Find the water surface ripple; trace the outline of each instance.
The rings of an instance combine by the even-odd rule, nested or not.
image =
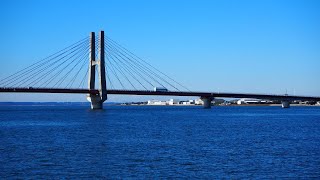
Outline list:
[[[200,178],[204,179],[223,178],[241,179],[254,178],[320,178],[320,107],[293,107],[289,109],[282,109],[278,107],[214,107],[209,110],[198,107],[160,107],[138,106],[107,106],[105,110],[91,111],[85,106],[0,106],[0,179],[7,179],[49,179],[53,178],[62,179],[89,179],[94,178],[101,179],[105,178],[109,179],[176,178]]]

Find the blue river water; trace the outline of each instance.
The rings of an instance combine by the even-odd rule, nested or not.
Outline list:
[[[320,107],[293,107],[286,110],[279,107],[214,107],[210,110],[199,107],[114,106],[108,106],[103,110],[92,111],[86,106],[75,105],[61,106],[0,106],[0,179],[158,179],[187,178],[216,179],[225,178],[229,179],[284,178],[320,178]]]

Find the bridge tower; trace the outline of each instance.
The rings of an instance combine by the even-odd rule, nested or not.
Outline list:
[[[96,59],[95,38],[95,33],[93,32],[90,33],[90,44],[89,63],[88,84],[88,89],[90,90],[94,90],[96,82],[95,83],[96,75],[96,68],[98,68],[99,84],[99,94],[91,94],[87,95],[87,100],[92,103],[91,104],[91,109],[102,109],[103,107],[103,102],[108,99],[107,98],[106,82],[105,63],[105,55],[104,46],[105,48],[104,39],[104,31],[100,31],[99,38],[99,46],[98,59]]]

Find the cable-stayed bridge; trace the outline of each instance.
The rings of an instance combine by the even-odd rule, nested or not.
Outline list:
[[[234,98],[254,98],[261,99],[278,100],[282,101],[282,107],[286,108],[290,107],[290,102],[294,100],[320,101],[320,97],[300,96],[237,93],[194,92],[159,70],[147,62],[137,56],[107,36],[105,38],[103,30],[97,36],[92,31],[89,36],[25,68],[11,75],[0,80],[0,92],[5,93],[66,93],[87,94],[87,98],[91,103],[91,109],[103,109],[103,102],[107,100],[108,94],[125,95],[144,95],[167,96],[198,96],[203,100],[205,108],[210,108],[212,100],[217,97]]]

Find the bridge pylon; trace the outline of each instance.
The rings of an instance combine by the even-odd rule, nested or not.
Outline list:
[[[88,89],[91,90],[95,90],[96,81],[96,68],[98,68],[99,84],[99,94],[88,94],[87,96],[87,100],[92,103],[91,104],[91,109],[102,109],[103,107],[103,102],[108,99],[107,98],[106,82],[105,63],[105,52],[104,47],[105,49],[104,38],[104,31],[100,31],[99,38],[99,46],[98,59],[96,59],[95,38],[95,33],[93,32],[90,33],[90,49],[89,58]]]

